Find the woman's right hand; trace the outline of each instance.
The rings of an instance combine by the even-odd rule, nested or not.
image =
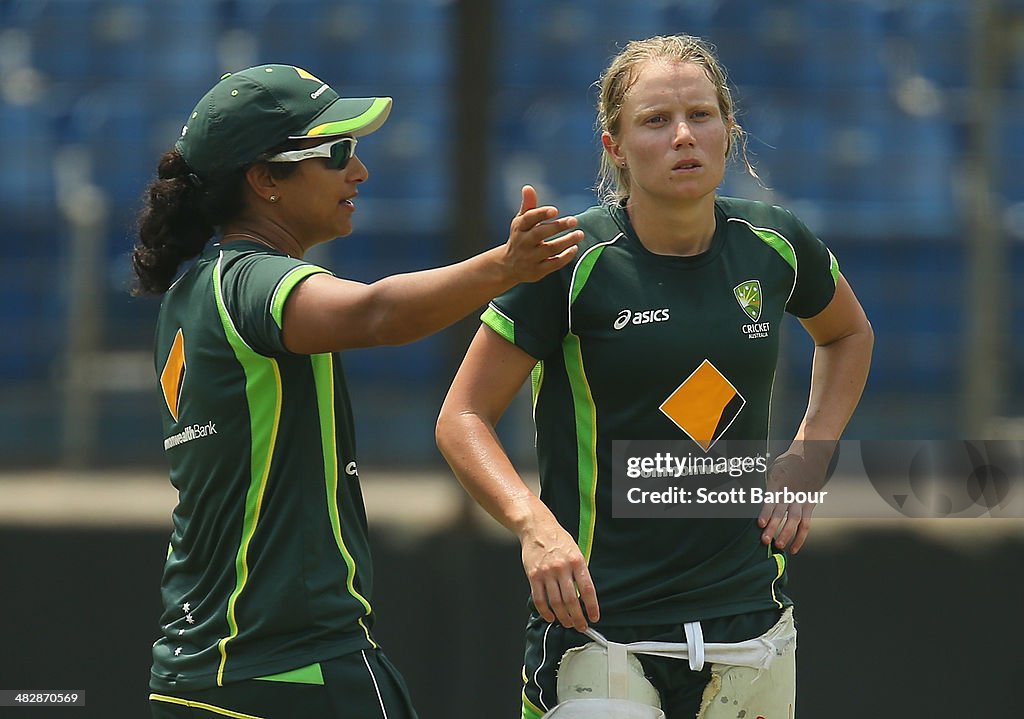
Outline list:
[[[533,282],[568,264],[578,251],[577,245],[583,238],[582,230],[568,231],[577,225],[577,219],[572,216],[558,218],[558,209],[552,206],[537,207],[537,193],[531,185],[524,185],[522,189],[522,202],[519,211],[511,222],[509,238],[504,247],[504,264],[514,282]],[[549,239],[562,233],[566,233],[556,239]]]
[[[538,522],[521,536],[523,566],[531,588],[533,602],[540,616],[548,622],[558,622],[566,628],[574,628],[581,632],[588,628],[588,622],[598,622],[600,613],[596,590],[585,559],[573,538],[550,516]]]

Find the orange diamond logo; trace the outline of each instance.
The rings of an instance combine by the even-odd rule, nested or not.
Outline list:
[[[167,360],[160,376],[160,383],[165,401],[169,411],[174,420],[178,421],[179,402],[186,368],[183,333],[180,328],[175,337]]]
[[[738,391],[712,363],[706,359],[701,364],[658,408],[707,453],[737,417],[745,404],[745,400]]]

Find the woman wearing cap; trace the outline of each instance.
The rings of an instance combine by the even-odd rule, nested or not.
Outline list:
[[[154,717],[192,717],[194,709],[235,717],[415,717],[403,680],[374,641],[371,572],[365,515],[360,494],[351,410],[340,362],[330,353],[350,348],[407,343],[441,329],[517,283],[536,280],[570,262],[581,232],[547,241],[576,224],[550,207],[536,207],[536,194],[527,186],[507,243],[452,266],[391,277],[369,285],[341,279],[301,258],[311,246],[351,233],[359,186],[369,174],[355,153],[356,139],[379,129],[390,111],[391,98],[346,99],[303,69],[268,64],[226,76],[200,100],[173,148],[163,155],[142,212],[133,260],[138,293],[163,294],[154,346],[170,478],[179,495],[162,582],[162,634],[153,649],[151,709]],[[181,263],[199,257],[177,280]]]
[[[669,718],[792,717],[795,691],[795,639],[790,600],[782,593],[788,556],[805,542],[813,507],[805,503],[738,503],[714,515],[696,491],[732,479],[735,466],[752,488],[819,488],[835,444],[858,403],[870,365],[873,331],[830,251],[789,211],[763,203],[717,196],[728,156],[743,141],[725,74],[710,45],[688,35],[629,42],[601,77],[598,116],[602,131],[601,204],[577,216],[586,237],[574,262],[537,283],[514,288],[492,302],[447,396],[436,428],[439,446],[468,492],[519,538],[534,610],[527,626],[522,717],[532,719],[577,696],[598,696],[611,682],[610,673],[566,679],[580,665],[568,651],[589,641],[582,633],[592,623],[612,642],[658,641],[686,645],[687,660],[642,656],[639,676]],[[792,445],[767,472],[768,420],[784,312],[797,316],[815,344],[807,410]],[[532,372],[541,496],[530,491],[496,441],[494,425]],[[645,489],[662,489],[652,478],[628,482],[629,461],[654,467],[657,456],[624,453],[621,465],[612,449],[640,447],[634,440],[654,440],[679,460],[667,487],[690,491],[691,513],[685,504],[640,503]],[[750,642],[715,657],[710,644]],[[700,636],[709,644],[705,663]]]

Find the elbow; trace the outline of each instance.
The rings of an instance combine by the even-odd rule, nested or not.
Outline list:
[[[858,321],[849,324],[841,331],[831,336],[816,339],[815,344],[818,348],[841,347],[851,347],[856,346],[864,349],[870,354],[874,344],[874,332],[872,326],[866,317],[862,316]]]
[[[446,438],[446,431],[444,411],[442,410],[435,423],[434,434],[435,444],[440,452],[444,455],[444,446]]]
[[[450,447],[454,429],[454,415],[445,403],[442,407],[436,420],[434,434],[436,446],[443,456],[447,457],[447,451]]]
[[[863,321],[863,324],[858,333],[861,337],[865,352],[869,358],[872,354],[874,345],[875,337],[874,330],[869,320],[865,317]]]
[[[480,436],[481,424],[485,424],[488,429],[492,426],[482,422],[480,416],[469,408],[455,406],[446,399],[435,423],[435,443],[442,456],[451,464],[454,458],[462,454],[468,445]]]
[[[455,430],[455,424],[458,413],[454,412],[449,402],[449,397],[445,397],[440,410],[437,414],[437,420],[434,424],[434,443],[436,441],[437,449],[443,452],[445,447],[451,438],[452,434]]]
[[[865,378],[870,371],[872,361],[875,335],[870,322],[865,318],[862,325],[852,334],[846,342],[846,352],[856,363],[862,367]]]

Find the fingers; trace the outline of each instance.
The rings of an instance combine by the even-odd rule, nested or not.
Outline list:
[[[802,510],[801,505],[796,504],[792,504],[784,508],[784,518],[779,522],[778,531],[775,535],[774,542],[776,549],[785,549],[787,545],[795,533],[802,517]]]
[[[548,205],[538,208],[538,197],[535,189],[530,185],[524,185],[521,190],[522,194],[521,204],[518,212],[511,222],[511,232],[527,232],[541,225],[545,226],[544,238],[567,231],[577,224],[575,218],[570,216],[557,219],[558,211],[556,207]]]
[[[546,621],[552,623],[557,622],[567,628],[574,628],[581,632],[586,630],[588,626],[587,618],[595,622],[599,616],[596,594],[591,583],[589,594],[586,600],[586,616],[584,616],[584,606],[581,602],[581,597],[573,580],[569,577],[559,578],[553,575],[543,581],[531,582],[531,588],[534,604],[541,617]]]
[[[583,616],[582,610],[574,584],[570,578],[564,578],[560,581],[550,580],[547,586],[548,594],[548,601],[558,621],[566,628],[573,628],[583,632],[587,627],[587,623]]]
[[[797,533],[792,542],[790,550],[791,554],[797,554],[802,547],[810,530],[811,522],[810,514],[809,513],[802,517],[801,519]]]
[[[774,503],[765,502],[759,514],[757,521],[758,526],[765,530],[762,534],[762,543],[768,544],[774,536],[774,531],[768,531],[768,524],[775,516],[777,505]],[[774,528],[777,530],[777,526]]]
[[[572,575],[563,577],[559,585],[562,603],[561,612],[555,607],[555,612],[561,624],[567,628],[572,627],[581,632],[587,630],[588,622],[597,622],[601,616],[595,587],[585,560],[580,554],[571,561]]]
[[[578,252],[577,245],[583,238],[583,232],[579,230],[572,231],[553,239],[548,239],[551,235],[560,231],[564,225],[563,220],[542,224],[527,232],[513,231],[506,247],[506,261],[512,276],[517,282],[528,281],[536,281],[570,263]],[[571,221],[570,226],[575,223],[575,218],[564,218]]]
[[[549,255],[549,259],[552,259],[564,257],[570,259],[575,253],[578,248],[578,243],[584,238],[584,234],[582,230],[577,230],[553,239],[544,241],[541,249]]]
[[[562,564],[557,568],[551,567],[528,574],[533,601],[538,613],[546,621],[552,623],[556,622],[567,628],[573,628],[581,632],[585,631],[591,622],[597,622],[601,616],[595,587],[584,559],[581,555]]]
[[[758,524],[763,530],[761,538],[762,543],[766,545],[774,544],[776,549],[782,550],[789,546],[791,554],[796,554],[803,545],[809,532],[811,523],[811,515],[815,505],[810,503],[783,505],[766,503],[758,518]]]
[[[758,520],[758,525],[763,529],[761,537],[762,544],[770,545],[775,538],[785,520],[786,514],[786,506],[782,505],[766,503],[762,510]]]
[[[511,220],[509,238],[505,247],[504,264],[514,282],[536,281],[570,263],[577,253],[576,246],[583,238],[583,232],[575,229],[579,222],[574,216],[558,217],[558,208],[551,206],[537,207],[537,193],[531,185],[524,185],[522,189],[522,200],[518,214]]]
[[[550,623],[558,623],[567,628],[573,628],[584,632],[588,625],[584,617],[579,598],[571,580],[560,581],[554,577],[550,577],[543,581],[530,582],[533,601],[538,613],[544,620]],[[596,605],[596,595],[594,601]]]
[[[552,206],[544,206],[529,209],[515,216],[512,221],[510,228],[513,233],[518,232],[525,233],[537,230],[536,239],[544,239],[566,231],[576,226],[577,222],[576,218],[572,216],[557,218],[558,212],[557,208]]]
[[[573,538],[559,525],[553,516],[546,516],[532,524],[521,536],[523,566],[530,584],[533,602],[538,613],[544,620],[550,623],[557,621],[565,627],[585,631],[589,621],[597,621],[599,617],[599,607],[595,587],[587,566],[587,562]]]
[[[561,252],[546,259],[541,269],[544,274],[558,270],[570,263],[578,252],[578,248],[575,244]]]
[[[579,599],[582,603],[585,609],[587,618],[591,622],[598,622],[600,619],[600,610],[595,587],[588,570],[585,565],[582,570],[576,578],[576,587],[579,595]]]
[[[557,620],[550,606],[548,595],[543,582],[531,577],[530,581],[532,598],[535,607],[539,614],[546,622],[553,623]]]
[[[522,215],[531,209],[536,208],[538,199],[536,191],[531,185],[524,185],[521,190],[522,198],[521,204],[518,215]]]
[[[788,547],[791,553],[796,554],[803,545],[810,530],[811,515],[816,505],[812,503],[775,504],[766,502],[758,516],[758,526],[762,529],[761,542],[766,545],[774,544],[775,548],[782,550]],[[808,463],[805,457],[791,449],[779,456],[769,467],[767,482],[768,489],[776,490],[793,488],[797,490],[819,490],[824,481],[825,469],[814,463]]]

